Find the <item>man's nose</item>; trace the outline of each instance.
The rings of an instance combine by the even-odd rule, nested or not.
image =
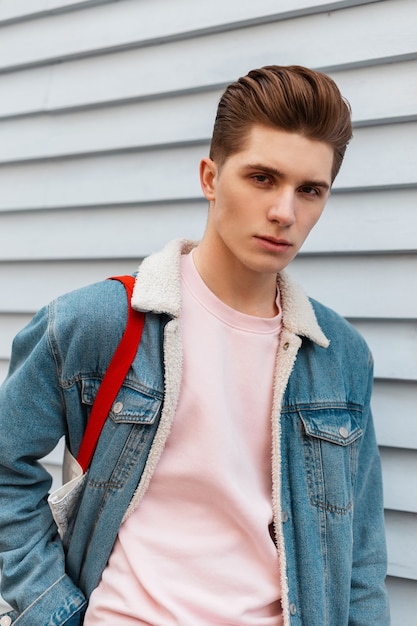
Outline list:
[[[289,188],[281,189],[275,195],[267,216],[271,221],[275,221],[284,226],[291,226],[295,221],[295,197],[294,190]]]

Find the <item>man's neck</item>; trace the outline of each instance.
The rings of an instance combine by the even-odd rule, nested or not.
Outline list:
[[[193,252],[193,259],[197,270],[208,288],[224,303],[234,309],[245,314],[259,317],[268,318],[274,317],[278,312],[276,302],[277,288],[276,275],[261,275],[256,272],[252,272],[230,271],[206,257],[201,243]]]

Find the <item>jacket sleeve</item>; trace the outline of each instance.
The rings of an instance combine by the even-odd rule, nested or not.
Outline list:
[[[64,404],[59,378],[57,354],[50,339],[50,306],[39,312],[28,326],[20,332],[14,340],[9,374],[0,389],[0,556],[2,595],[14,609],[9,615],[19,626],[78,624],[81,618],[77,616],[85,604],[84,596],[66,574],[64,552],[47,501],[52,478],[38,461],[54,448],[61,437],[66,434]]]
[[[371,362],[369,381],[364,413],[364,432],[359,454],[354,507],[353,534],[353,556],[349,626],[389,626],[390,618],[388,598],[385,586],[385,579],[387,571],[387,559],[384,520],[382,479],[379,453],[375,435],[374,425],[370,407],[370,399],[373,379]]]

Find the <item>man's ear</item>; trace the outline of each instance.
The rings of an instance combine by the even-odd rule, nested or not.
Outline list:
[[[215,185],[217,173],[217,167],[214,161],[208,157],[205,158],[200,161],[200,182],[203,193],[207,200],[212,201],[215,199]]]

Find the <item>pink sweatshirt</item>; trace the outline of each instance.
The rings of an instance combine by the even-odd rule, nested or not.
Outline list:
[[[118,538],[99,585],[92,595],[84,626],[206,626],[211,625],[282,626],[278,555],[268,529],[272,521],[271,484],[271,411],[273,374],[281,324],[281,314],[267,319],[245,315],[225,305],[205,285],[195,268],[191,254],[182,259],[182,325],[184,356],[181,394],[171,433],[148,490],[139,506],[120,528]]]

